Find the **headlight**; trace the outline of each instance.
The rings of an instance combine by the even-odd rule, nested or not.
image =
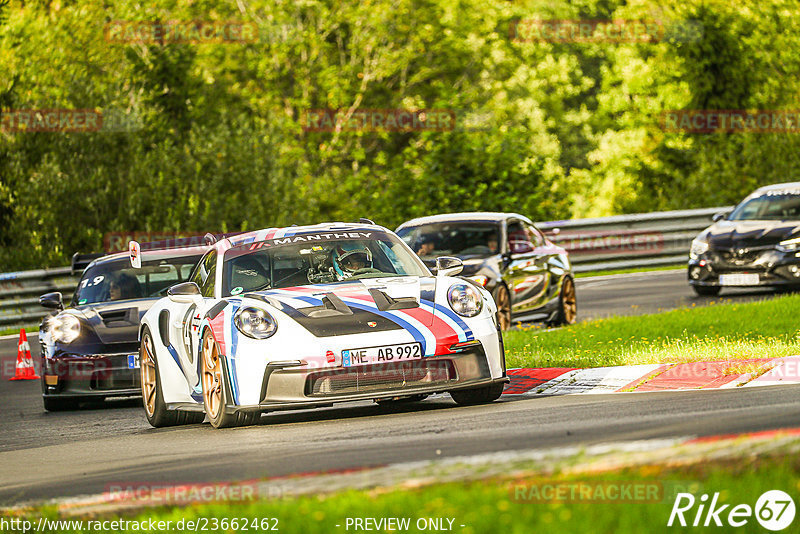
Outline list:
[[[784,252],[790,252],[797,251],[800,247],[800,238],[795,238],[791,239],[782,241],[776,245],[777,250]]]
[[[474,276],[466,277],[483,287],[487,287],[486,286],[489,280],[489,277],[484,275],[478,275]]]
[[[481,312],[483,305],[483,300],[477,289],[469,284],[459,283],[451,286],[447,294],[450,307],[458,314],[467,317],[471,317],[475,316]]]
[[[237,311],[234,317],[234,323],[238,330],[247,336],[256,339],[265,339],[270,337],[277,331],[277,324],[273,317],[266,311],[262,309],[254,307],[243,307]]]
[[[691,244],[690,253],[690,258],[695,259],[709,250],[709,245],[705,238],[698,237],[693,240]]]
[[[56,341],[67,344],[75,340],[80,334],[80,321],[76,316],[68,313],[62,313],[50,319],[49,324],[52,336]]]

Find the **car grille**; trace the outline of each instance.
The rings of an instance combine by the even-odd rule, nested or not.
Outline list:
[[[712,252],[712,260],[715,270],[720,271],[738,271],[742,270],[767,272],[768,267],[765,263],[756,263],[761,259],[762,255],[769,252],[764,247],[754,248],[755,249],[741,248],[717,249]]]
[[[423,360],[414,362],[393,363],[354,367],[310,374],[307,378],[306,387],[306,395],[313,396],[335,395],[381,391],[395,391],[409,388],[429,386],[446,383],[457,378],[452,360],[441,360],[429,361]]]
[[[752,263],[758,259],[761,255],[763,251],[753,251],[745,249],[731,249],[725,250],[718,251],[723,262],[734,265],[744,265]]]

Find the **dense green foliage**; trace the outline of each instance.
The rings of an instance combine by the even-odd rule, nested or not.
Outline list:
[[[756,185],[792,179],[800,144],[792,134],[707,134],[665,133],[658,124],[662,111],[678,109],[792,109],[798,96],[798,20],[795,1],[621,0],[534,0],[511,3],[499,0],[377,0],[358,2],[331,0],[114,2],[112,8],[91,0],[13,1],[0,12],[0,111],[64,108],[118,110],[137,118],[137,128],[116,132],[0,132],[0,271],[64,264],[73,251],[101,250],[103,233],[114,231],[233,231],[367,216],[391,228],[409,217],[438,212],[482,209],[519,211],[539,220],[734,203]],[[699,35],[672,33],[657,42],[523,42],[510,38],[514,21],[522,19],[653,19],[670,28],[688,20]],[[447,131],[385,132],[305,132],[300,122],[309,109],[454,109],[459,117],[480,117],[480,125]],[[119,44],[103,37],[108,21],[171,21],[243,21],[257,24],[259,37],[251,43]]]

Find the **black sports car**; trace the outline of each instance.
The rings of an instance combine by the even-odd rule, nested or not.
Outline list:
[[[158,299],[166,295],[167,288],[187,279],[191,270],[208,248],[204,245],[178,249],[141,252],[141,267],[133,269],[129,253],[121,253],[94,259],[85,269],[69,306],[64,310],[61,292],[49,293],[40,297],[40,304],[56,312],[42,321],[39,334],[42,358],[42,390],[45,410],[52,411],[76,408],[80,401],[99,400],[112,397],[141,395],[138,356],[138,329],[141,317]],[[73,272],[84,266],[86,256],[73,256]]]
[[[567,252],[547,239],[528,218],[514,213],[475,212],[438,215],[414,219],[399,226],[396,232],[423,260],[430,268],[434,268],[438,256],[456,256],[464,261],[463,277],[487,288],[492,294],[498,307],[498,325],[505,331],[513,320],[540,320],[552,325],[574,323],[577,315],[575,287]]]
[[[773,185],[760,188],[747,197],[729,213],[718,213],[711,219],[715,222],[696,237],[691,246],[688,267],[688,281],[698,295],[717,295],[723,287],[745,287],[770,286],[780,289],[787,289],[800,286],[800,182]]]

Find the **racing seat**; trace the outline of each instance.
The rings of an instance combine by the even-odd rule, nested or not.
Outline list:
[[[269,287],[270,279],[268,272],[264,268],[259,261],[252,257],[248,256],[243,256],[233,261],[230,285],[231,290],[238,287],[242,288],[241,292],[245,292]]]

